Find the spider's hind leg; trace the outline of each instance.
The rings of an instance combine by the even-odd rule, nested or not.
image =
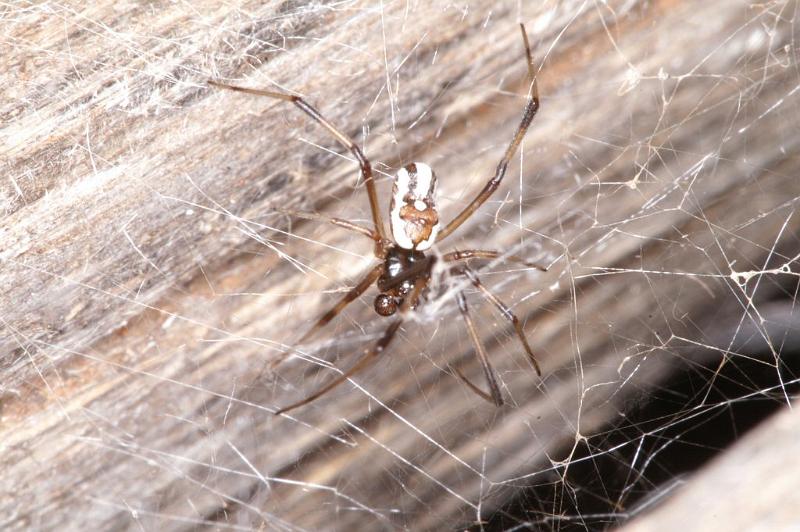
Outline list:
[[[276,207],[271,207],[272,210],[290,217],[316,221],[333,225],[361,234],[377,242],[380,240],[380,236],[373,230],[353,222],[341,218],[325,216],[325,215],[313,212],[301,211]]]
[[[500,185],[505,175],[509,163],[517,150],[538,110],[540,103],[536,75],[529,43],[524,25],[520,24],[525,49],[528,72],[529,87],[527,102],[523,111],[523,115],[515,134],[497,167],[494,175],[485,185],[475,198],[451,221],[438,232],[437,242],[442,241],[465,222],[489,198]]]
[[[376,242],[376,256],[381,257],[384,253],[387,239],[378,201],[377,191],[373,174],[371,164],[356,143],[347,135],[330,122],[314,107],[301,97],[280,92],[236,86],[209,80],[207,84],[223,89],[255,95],[264,96],[289,102],[293,104],[328,131],[336,140],[339,144],[351,152],[357,161],[363,181],[367,191],[375,232],[379,238]]]

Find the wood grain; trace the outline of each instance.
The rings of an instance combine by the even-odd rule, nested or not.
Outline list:
[[[798,519],[797,510],[790,505],[779,503],[788,494],[796,492],[800,485],[795,469],[786,465],[785,457],[797,456],[800,440],[796,437],[800,431],[800,416],[797,409],[787,409],[769,420],[765,425],[747,436],[727,453],[677,489],[667,502],[642,518],[633,521],[623,529],[627,532],[644,532],[668,529],[698,530],[790,530],[797,527]],[[704,508],[698,513],[697,508]]]
[[[757,304],[784,290],[797,273],[800,189],[797,128],[796,4],[686,0],[583,2],[286,2],[43,3],[5,8],[0,46],[2,164],[0,246],[1,445],[0,524],[4,529],[234,528],[279,529],[436,529],[473,525],[568,456],[573,443],[618,420],[627,401],[667,380],[676,367],[737,361],[738,319],[763,334]],[[427,160],[438,172],[446,220],[480,189],[504,151],[524,104],[525,64],[517,24],[521,19],[534,41],[543,106],[500,192],[440,249],[491,247],[550,264],[546,274],[500,262],[481,269],[481,277],[519,315],[546,374],[540,381],[526,362],[507,325],[470,294],[478,325],[511,405],[498,411],[468,391],[446,368],[455,363],[479,383],[481,374],[452,298],[435,295],[374,368],[291,417],[274,418],[270,412],[309,393],[334,374],[323,362],[343,368],[385,326],[365,296],[303,351],[309,356],[284,361],[275,372],[265,371],[371,263],[371,244],[336,228],[283,215],[276,208],[311,210],[364,222],[370,217],[355,165],[322,130],[289,105],[208,88],[207,79],[298,91],[360,143],[378,170],[384,199],[393,169],[411,160]]]

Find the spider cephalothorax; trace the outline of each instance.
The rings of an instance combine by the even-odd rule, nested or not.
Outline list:
[[[519,146],[539,107],[539,100],[530,48],[524,27],[520,24],[527,58],[529,87],[528,98],[520,124],[493,176],[478,194],[443,228],[435,205],[436,177],[429,165],[421,163],[408,164],[399,170],[394,180],[390,211],[391,239],[387,238],[371,165],[355,142],[333,125],[301,97],[279,92],[245,88],[209,82],[213,85],[231,90],[265,96],[291,102],[330,132],[338,142],[349,150],[358,162],[370,205],[373,229],[338,218],[327,218],[328,222],[365,235],[375,242],[375,256],[379,261],[340,301],[324,314],[299,340],[300,345],[333,319],[349,304],[376,283],[380,292],[373,301],[376,312],[382,316],[398,315],[387,327],[380,338],[347,370],[307,397],[274,412],[279,414],[309,403],[354,375],[382,353],[394,337],[407,315],[414,310],[423,298],[430,282],[434,263],[452,264],[446,271],[469,281],[511,323],[537,373],[541,374],[538,364],[526,339],[520,322],[511,310],[482,284],[477,275],[465,262],[470,259],[494,259],[502,256],[501,252],[492,250],[457,250],[434,257],[422,253],[435,243],[443,240],[464,223],[499,187],[509,162]],[[482,391],[454,368],[455,373],[477,394],[499,406],[504,403],[494,372],[483,348],[468,309],[465,291],[459,290],[456,294],[458,306],[489,385],[489,393]],[[509,258],[533,267],[544,268],[514,257]],[[306,215],[308,219],[326,219],[322,215]]]
[[[420,279],[429,279],[433,263],[433,257],[426,257],[422,251],[410,250],[397,246],[393,246],[388,249],[384,262],[384,268],[377,280],[377,286],[380,292],[375,298],[374,307],[376,312],[383,316],[393,315],[403,304],[406,298],[412,291],[416,282]],[[412,308],[417,305],[414,301]]]

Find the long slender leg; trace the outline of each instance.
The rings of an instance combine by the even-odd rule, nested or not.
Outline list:
[[[452,262],[465,261],[473,258],[484,259],[494,259],[503,256],[502,252],[491,250],[481,250],[470,249],[466,250],[456,250],[445,254],[442,258],[444,262]],[[507,260],[535,268],[541,271],[548,271],[547,267],[538,263],[527,261],[517,256],[511,255],[503,257]]]
[[[488,402],[495,404],[494,400],[490,394],[483,391],[476,385],[469,380],[461,371],[458,367],[449,364],[448,368],[455,373],[458,378],[466,385],[477,395]]]
[[[381,338],[371,348],[367,349],[364,355],[349,369],[312,394],[301,400],[279,409],[273,414],[278,415],[305,405],[313,401],[348,379],[366,367],[388,346],[402,322],[402,319],[396,319],[386,330]]]
[[[498,407],[503,405],[504,401],[498,385],[495,373],[490,363],[476,331],[474,323],[469,313],[464,293],[462,291],[457,294],[458,305],[465,322],[489,386],[490,395],[483,392],[476,386],[469,381],[462,373],[455,368],[456,374],[475,392],[484,399],[491,401]]]
[[[275,416],[305,405],[313,401],[348,379],[366,367],[383,352],[392,340],[403,321],[405,314],[414,308],[422,292],[428,283],[428,278],[420,278],[415,283],[411,292],[406,298],[400,310],[400,316],[391,323],[377,342],[369,348],[365,352],[349,369],[304,399],[277,410]]]
[[[356,299],[368,289],[377,279],[381,274],[383,270],[383,263],[377,265],[354,287],[331,308],[319,318],[317,322],[297,341],[295,345],[302,344],[307,340],[318,330],[323,327],[333,319],[350,303]],[[279,358],[273,361],[269,365],[269,369],[273,370],[284,360],[296,351],[296,347],[292,347]]]
[[[312,106],[301,97],[284,93],[229,85],[209,80],[208,83],[213,86],[229,90],[278,99],[292,103],[330,132],[340,144],[351,152],[358,162],[368,194],[375,231],[381,239],[376,242],[376,253],[379,257],[383,257],[385,248],[384,243],[387,239],[378,201],[377,192],[370,163],[352,139],[342,132],[326,119]]]
[[[307,331],[298,341],[297,344],[302,344],[307,340],[318,330],[323,327],[337,316],[346,306],[357,298],[362,294],[376,281],[383,271],[383,263],[377,265],[354,287],[342,297],[340,301],[319,318],[312,328]]]
[[[499,186],[504,176],[510,160],[518,148],[528,128],[539,108],[539,94],[529,42],[524,26],[520,23],[525,48],[528,66],[528,77],[530,85],[528,100],[524,109],[523,116],[518,128],[502,159],[498,165],[494,176],[487,183],[479,194],[473,199],[471,203],[438,233],[437,240],[440,242],[466,221],[493,193]]]
[[[505,304],[483,285],[475,273],[468,267],[464,265],[462,272],[483,295],[487,299],[495,306],[506,319],[512,323],[529,359],[533,365],[538,375],[541,377],[542,373],[539,365],[529,345],[519,320],[509,307]]]
[[[315,213],[307,212],[271,207],[271,210],[293,217],[309,220],[319,221],[332,224],[361,234],[368,237],[373,240],[377,241],[381,240],[378,234],[373,230],[350,221],[335,217],[330,217]]]

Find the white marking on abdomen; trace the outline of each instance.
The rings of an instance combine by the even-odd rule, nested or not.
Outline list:
[[[421,212],[431,208],[435,212],[435,199],[436,179],[429,165],[417,161],[414,165],[417,172],[412,176],[406,167],[401,168],[397,173],[394,180],[391,204],[390,220],[393,239],[398,246],[407,249],[414,249],[414,243],[408,235],[406,228],[410,223],[400,217],[400,211],[405,205],[413,206],[416,210]],[[422,251],[431,247],[435,240],[439,230],[439,225],[437,222],[432,228],[430,237],[417,243],[416,249]],[[412,180],[414,185],[412,190]]]

